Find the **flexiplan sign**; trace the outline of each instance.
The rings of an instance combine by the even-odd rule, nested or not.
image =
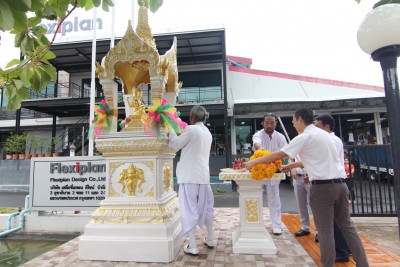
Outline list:
[[[106,161],[101,157],[56,157],[54,158],[33,158],[31,161],[30,186],[30,205],[33,210],[90,210],[99,206],[100,201],[105,199],[106,193]]]

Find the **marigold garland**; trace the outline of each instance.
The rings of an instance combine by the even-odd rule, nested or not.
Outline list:
[[[277,160],[277,161],[265,164],[266,163],[260,163],[253,166],[251,170],[251,177],[256,180],[261,180],[267,178],[272,178],[273,174],[280,170],[282,166],[282,160]],[[250,160],[254,160],[254,159],[262,157],[271,153],[271,151],[267,150],[257,150],[250,158]]]

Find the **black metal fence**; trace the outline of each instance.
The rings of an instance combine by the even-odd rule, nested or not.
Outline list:
[[[353,216],[397,216],[396,209],[393,168],[391,149],[390,145],[350,145],[345,147],[345,156],[348,160],[348,174],[350,194],[350,210]]]

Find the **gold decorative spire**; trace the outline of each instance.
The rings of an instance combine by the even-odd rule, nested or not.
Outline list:
[[[136,28],[136,32],[139,37],[141,37],[141,38],[155,49],[156,49],[156,44],[152,34],[151,29],[148,22],[148,8],[143,2],[145,1],[142,1],[138,4],[140,4],[138,15],[138,23]]]

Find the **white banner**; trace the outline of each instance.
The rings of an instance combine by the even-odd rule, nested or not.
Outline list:
[[[51,158],[31,158],[30,181],[30,206],[32,210],[92,210],[99,206],[100,201],[105,199],[106,193],[106,161],[101,157],[55,157]]]

